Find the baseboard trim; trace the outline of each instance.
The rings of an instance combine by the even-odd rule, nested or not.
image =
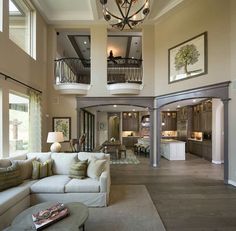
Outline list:
[[[223,164],[225,162],[223,161],[218,161],[212,160],[212,163],[215,164]]]
[[[228,180],[228,184],[232,185],[236,187],[236,182],[231,180]]]

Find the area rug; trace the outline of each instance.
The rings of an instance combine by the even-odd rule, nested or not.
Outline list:
[[[156,209],[145,186],[143,185],[115,185],[111,186],[110,199],[110,203],[108,207],[98,208],[89,208],[89,217],[85,224],[85,229],[92,231],[165,231],[164,226]]]
[[[119,159],[111,159],[110,164],[139,164],[140,162],[134,154],[133,151],[128,149],[126,152],[126,158],[124,158],[123,154],[122,157]]]

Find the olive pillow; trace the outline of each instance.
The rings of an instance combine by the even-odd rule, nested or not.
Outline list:
[[[32,179],[39,179],[49,176],[53,175],[52,174],[52,159],[50,159],[44,162],[43,163],[36,160],[33,160],[32,163],[33,167],[32,174]]]
[[[22,183],[23,181],[20,174],[20,169],[18,163],[11,162],[13,163],[10,166],[2,168],[0,168],[0,191],[2,191],[9,188],[16,186]]]
[[[105,167],[106,161],[105,159],[101,159],[91,158],[87,169],[87,176],[93,179],[97,179],[98,180],[103,171]]]
[[[70,178],[83,179],[87,177],[87,173],[88,161],[86,160],[84,161],[79,161],[71,165],[70,171],[69,172],[69,176]]]

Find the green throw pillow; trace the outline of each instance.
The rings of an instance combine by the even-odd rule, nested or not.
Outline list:
[[[106,161],[105,159],[101,159],[91,158],[87,169],[87,176],[93,179],[97,179],[98,180],[103,171],[105,167]]]
[[[44,162],[44,163],[34,160],[32,162],[33,166],[32,175],[32,179],[38,179],[43,178],[49,176],[53,175],[52,174],[52,159],[50,159]]]
[[[80,161],[73,164],[72,165],[69,172],[69,176],[70,178],[83,179],[87,177],[87,173],[88,161],[86,160],[84,161]]]
[[[23,181],[20,174],[20,169],[18,163],[13,163],[12,161],[12,164],[8,167],[0,168],[0,191],[2,191],[8,188],[16,186],[22,183]]]

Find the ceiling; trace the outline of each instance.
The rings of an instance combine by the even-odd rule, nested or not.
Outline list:
[[[102,8],[100,0],[33,0],[35,7],[39,10],[41,14],[47,22],[47,23],[52,24],[68,25],[70,23],[97,24],[102,24],[106,23],[103,17],[102,12]],[[174,8],[178,5],[184,1],[182,0],[150,0],[150,9],[151,9],[150,13],[144,23],[152,23],[159,18]]]
[[[116,112],[133,111],[148,111],[148,108],[139,107],[135,106],[119,105],[104,105],[102,106],[96,106],[96,111],[107,112]]]
[[[36,8],[37,8],[48,24],[53,24],[57,28],[58,36],[58,58],[65,57],[78,57],[82,59],[90,59],[90,31],[85,29],[79,30],[72,30],[67,28],[77,24],[83,25],[102,24],[107,24],[103,17],[102,10],[102,6],[99,0],[32,0]],[[142,34],[140,29],[134,31],[128,30],[122,31],[113,31],[108,24],[107,54],[108,57],[111,49],[114,56],[120,56],[123,58],[142,59]],[[181,4],[184,0],[150,0],[150,13],[143,23],[146,24],[152,24],[162,16],[169,12],[177,6]]]

